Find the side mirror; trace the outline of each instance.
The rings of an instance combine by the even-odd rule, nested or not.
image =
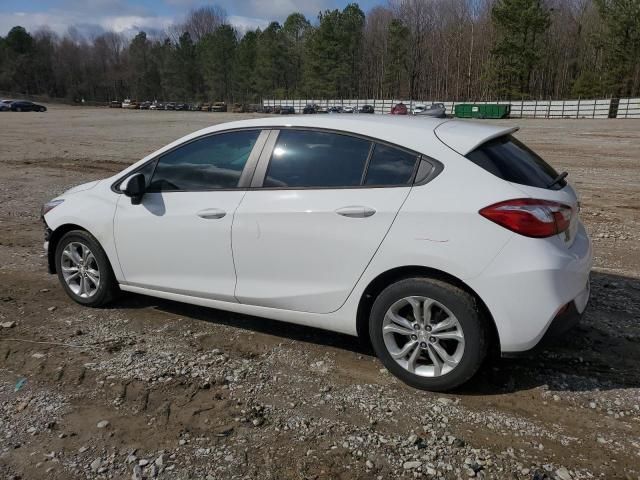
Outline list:
[[[140,204],[145,193],[146,189],[146,179],[142,173],[137,173],[127,179],[126,184],[124,187],[123,192],[126,196],[131,198],[131,203],[135,205]]]

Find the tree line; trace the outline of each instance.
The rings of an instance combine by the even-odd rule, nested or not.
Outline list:
[[[390,0],[387,5],[374,8],[366,14],[355,2],[340,9],[322,11],[313,22],[300,13],[291,13],[282,24],[273,21],[265,28],[240,32],[228,22],[224,10],[211,6],[195,9],[161,35],[150,36],[141,31],[133,39],[110,31],[88,40],[71,27],[62,37],[44,28],[30,33],[18,25],[0,40],[0,90],[97,101],[129,99],[145,100],[257,102],[262,98],[398,98],[452,100],[640,96],[640,0]]]

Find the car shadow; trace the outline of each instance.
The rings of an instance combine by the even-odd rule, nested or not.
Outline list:
[[[475,377],[454,393],[461,395],[497,395],[527,390],[545,385],[553,391],[582,391],[619,389],[640,387],[640,311],[640,279],[596,272],[592,273],[592,285],[590,305],[580,324],[560,338],[548,343],[542,348],[522,354],[516,358],[500,358],[497,354],[487,360]],[[233,313],[140,295],[129,294],[115,304],[114,308],[133,309],[153,308],[176,315],[301,342],[331,347],[372,357],[374,354],[369,344],[351,336],[259,317]]]
[[[369,356],[375,356],[369,345],[352,336],[328,331],[317,328],[293,324],[276,320],[236,313],[147,296],[128,293],[112,306],[116,308],[133,309],[152,308],[175,315],[245,330],[302,342],[331,347]]]

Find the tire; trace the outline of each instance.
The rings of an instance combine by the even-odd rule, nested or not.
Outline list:
[[[463,290],[441,280],[417,277],[401,280],[385,288],[377,297],[372,307],[369,324],[369,332],[372,345],[378,357],[387,369],[406,384],[419,389],[434,391],[449,391],[465,383],[476,373],[486,357],[488,337],[487,328],[472,296]],[[415,313],[427,310],[432,317],[429,322],[415,322]],[[409,348],[408,353],[397,360],[391,355],[400,356],[409,344],[417,346]],[[438,353],[444,351],[449,363]],[[403,318],[410,323],[398,326]],[[413,329],[413,335],[407,335],[410,331],[407,326]],[[414,309],[416,303],[423,306]],[[425,303],[432,305],[425,309]]]
[[[55,264],[59,280],[69,297],[79,304],[91,307],[102,307],[111,302],[119,293],[119,289],[109,261],[104,251],[97,240],[88,232],[81,230],[74,230],[64,234],[58,243],[55,254]],[[83,256],[85,261],[79,263],[74,260],[79,260]],[[76,255],[69,255],[70,251]],[[82,252],[89,252],[85,256]]]
[[[17,112],[21,112],[22,111],[21,107],[16,107],[15,111]]]

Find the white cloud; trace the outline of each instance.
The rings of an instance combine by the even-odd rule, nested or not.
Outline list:
[[[31,32],[43,27],[62,35],[66,33],[71,26],[83,35],[90,37],[109,30],[130,35],[142,30],[152,33],[165,31],[170,24],[181,20],[189,9],[203,4],[203,0],[164,0],[165,7],[160,9],[162,16],[140,4],[134,4],[127,0],[61,0],[56,7],[41,12],[27,13],[21,11],[0,13],[0,35],[5,35],[13,26],[21,25]],[[302,12],[313,22],[318,12],[330,8],[337,8],[337,0],[212,0],[218,5],[225,9],[229,15],[228,21],[241,32],[260,27],[264,28],[272,21],[284,21],[288,15],[294,12]]]
[[[0,16],[0,35],[5,35],[13,26],[20,25],[32,32],[44,27],[61,35],[65,34],[70,27],[74,27],[82,34],[89,37],[107,31],[111,31],[132,35],[141,30],[152,32],[163,31],[173,22],[173,18],[169,17],[130,15],[89,15],[76,12],[65,12],[53,11],[45,13],[33,13],[25,14],[21,12],[7,13]]]
[[[256,18],[262,18],[268,21],[274,20],[283,21],[290,14],[294,12],[300,12],[306,15],[310,20],[314,20],[319,12],[328,9],[337,8],[337,4],[336,0],[233,0],[219,0],[217,3],[228,11],[238,15],[244,15]],[[185,1],[183,0],[169,0],[172,1]]]
[[[233,16],[228,16],[227,21],[236,28],[239,32],[244,33],[249,30],[254,30],[257,28],[263,29],[269,25],[270,21],[263,18],[257,18],[241,16],[231,15]]]

